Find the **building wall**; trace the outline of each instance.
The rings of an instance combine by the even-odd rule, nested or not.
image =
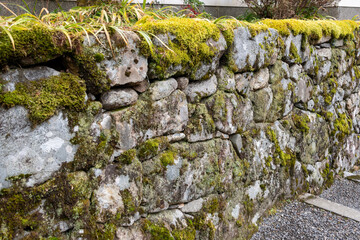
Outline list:
[[[204,10],[216,17],[227,15],[236,17],[246,12],[247,8],[242,0],[202,0],[205,4]],[[328,8],[324,14],[332,16],[338,19],[351,19],[355,16],[360,14],[360,1],[356,0],[341,0],[338,5],[338,7]],[[49,11],[66,10],[76,6],[76,0],[27,0],[28,7],[25,6],[30,12],[40,12],[42,8],[46,7]],[[24,6],[24,4],[22,0],[5,0],[1,2],[5,4],[18,15],[24,12],[18,5]],[[156,3],[156,5],[162,7],[162,6],[171,5],[179,8],[183,4],[183,0],[148,0],[147,3]],[[9,11],[2,7],[0,7],[0,15],[3,16],[10,15]],[[134,0],[133,3],[142,3],[142,0]]]

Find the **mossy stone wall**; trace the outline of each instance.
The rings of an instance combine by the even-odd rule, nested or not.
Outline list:
[[[97,36],[104,44],[99,44],[95,37],[77,36],[72,48],[60,31],[46,29],[42,26],[31,26],[33,30],[14,30],[15,51],[7,34],[0,33],[0,65],[3,71],[0,77],[0,149],[8,149],[0,152],[0,239],[248,239],[255,232],[260,221],[278,201],[295,197],[305,192],[318,193],[332,184],[335,176],[359,163],[360,135],[360,64],[358,23],[351,21],[264,20],[258,23],[248,23],[221,19],[215,22],[202,19],[183,19],[175,18],[158,20],[148,17],[135,24],[133,32],[124,32],[129,44],[116,32],[111,33],[112,48],[106,46],[106,35],[101,33]],[[150,33],[154,45],[148,45],[139,30]]]

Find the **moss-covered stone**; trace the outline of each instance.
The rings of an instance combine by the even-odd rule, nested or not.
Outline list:
[[[168,142],[166,137],[159,137],[161,138],[156,138],[148,140],[141,144],[138,148],[137,153],[140,160],[145,160],[155,156],[160,152],[165,149],[168,145]]]
[[[65,63],[68,67],[69,71],[79,76],[85,80],[87,91],[92,93],[96,95],[108,91],[110,88],[110,81],[106,75],[105,71],[101,70],[96,63],[101,60],[104,56],[100,54],[89,48],[85,48],[79,53],[73,53],[68,55],[65,59],[66,59]]]
[[[154,70],[156,76],[160,78],[166,78],[167,74],[166,72],[170,66],[181,65],[184,70],[190,72],[190,77],[195,78],[195,72],[202,62],[210,63],[215,55],[216,49],[208,45],[207,41],[211,39],[217,41],[220,36],[220,30],[216,25],[208,21],[199,19],[195,20],[186,18],[173,18],[162,20],[156,20],[149,18],[145,18],[136,24],[135,29],[158,35],[165,34],[169,40],[163,44],[168,44],[168,47],[160,46],[153,49],[149,48],[145,40],[142,46],[142,52],[143,54],[151,57],[149,67]],[[172,41],[172,35],[176,40]]]
[[[20,83],[16,84],[16,90],[12,92],[0,93],[0,103],[2,106],[10,108],[16,105],[21,105],[25,107],[29,110],[29,118],[34,125],[40,124],[53,116],[59,110],[63,110],[63,109],[74,112],[84,111],[85,107],[85,94],[86,89],[84,81],[76,76],[71,74],[63,73],[58,76],[53,76],[49,78],[36,81],[32,81],[27,83]]]
[[[309,124],[310,120],[308,116],[304,114],[305,115],[298,116],[300,115],[293,114],[292,117],[292,119],[295,125],[299,130],[305,134],[307,134],[309,131]]]
[[[19,27],[15,26],[11,28],[10,33],[14,42],[15,50],[8,35],[5,31],[2,31],[0,35],[0,68],[4,68],[7,65],[33,65],[51,60],[67,52],[71,51],[69,43],[65,34],[60,31],[57,31],[39,23],[33,22],[26,24],[27,28]],[[19,20],[22,16],[18,16]],[[75,40],[73,44],[77,44]]]
[[[174,165],[174,161],[177,155],[177,153],[171,150],[169,150],[165,152],[160,155],[160,159],[161,165],[165,168],[169,165]]]
[[[129,150],[128,150],[122,153],[116,160],[123,164],[131,164],[136,157],[136,151],[135,149],[131,149]]]

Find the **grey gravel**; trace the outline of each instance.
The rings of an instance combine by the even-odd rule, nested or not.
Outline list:
[[[273,239],[296,240],[300,239],[309,240],[321,239],[342,240],[347,239],[351,240],[360,239],[360,223],[356,221],[342,217],[324,210],[313,207],[305,203],[295,201],[286,205],[282,210],[278,210],[276,214],[267,218],[265,218],[259,227],[259,231],[250,239],[254,240]]]
[[[330,188],[324,191],[320,196],[321,197],[326,199],[346,206],[352,208],[356,209],[360,211],[360,183],[344,179],[339,179],[334,182],[334,183]],[[359,238],[360,240],[360,235]]]

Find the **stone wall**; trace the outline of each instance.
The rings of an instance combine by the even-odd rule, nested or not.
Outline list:
[[[353,22],[331,22],[332,30],[321,24],[321,32],[310,36],[307,29],[287,31],[257,25],[222,27],[203,20],[164,20],[170,29],[157,29],[159,22],[140,28],[157,34],[151,49],[135,32],[125,32],[128,43],[117,33],[112,35],[112,49],[106,45],[106,36],[98,35],[103,44],[99,44],[94,37],[84,38],[80,51],[61,51],[46,58],[36,52],[22,56],[18,55],[0,62],[5,72],[1,75],[0,120],[0,238],[7,239],[158,239],[245,239],[251,236],[261,218],[278,201],[306,192],[317,193],[331,184],[335,175],[350,169],[359,160],[360,138],[360,109],[359,33]],[[337,24],[348,24],[349,32],[336,32]],[[197,32],[197,24],[201,24],[202,32]]]

